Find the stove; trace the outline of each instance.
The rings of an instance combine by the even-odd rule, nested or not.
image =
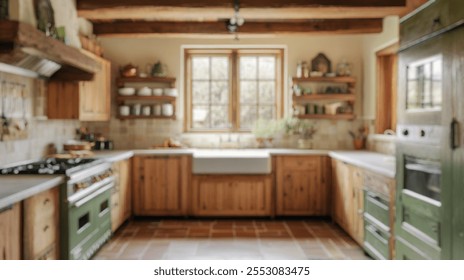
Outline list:
[[[19,174],[63,174],[70,175],[76,172],[99,164],[103,162],[103,161],[99,159],[85,158],[75,158],[67,159],[51,158],[48,158],[38,161],[22,163],[18,165],[7,167],[0,169],[0,174],[4,175]]]
[[[42,160],[21,163],[0,168],[0,175],[48,175],[53,174],[66,176],[66,180],[60,187],[60,255],[62,259],[88,259],[108,240],[111,235],[110,201],[111,191],[114,186],[114,178],[110,163],[100,159],[84,158],[61,159],[57,158],[47,158]]]

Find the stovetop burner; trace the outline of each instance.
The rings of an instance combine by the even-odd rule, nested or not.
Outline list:
[[[1,175],[31,174],[70,174],[82,168],[96,164],[102,161],[101,160],[89,158],[76,158],[66,159],[52,158],[48,158],[43,160],[24,164],[15,166],[7,167],[0,170]]]

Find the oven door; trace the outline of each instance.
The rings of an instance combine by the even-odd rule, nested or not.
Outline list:
[[[442,183],[440,153],[440,147],[435,145],[431,145],[405,141],[397,143],[397,192],[396,215],[396,230],[395,228],[397,246],[409,247],[421,252],[429,259],[440,259],[441,255],[442,237],[442,218],[441,195]]]
[[[111,190],[114,186],[114,182],[106,185],[78,201],[69,205],[68,218],[69,223],[68,228],[69,232],[68,236],[69,248],[69,259],[89,259],[111,235],[110,200]]]

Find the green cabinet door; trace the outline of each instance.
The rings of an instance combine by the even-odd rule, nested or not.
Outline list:
[[[452,240],[451,253],[452,259],[457,259],[464,260],[464,171],[464,145],[463,141],[464,137],[464,66],[464,26],[452,32],[455,39],[453,46],[453,51],[454,62],[453,71],[455,74],[453,90],[453,94],[456,101],[454,111],[460,126],[461,137],[460,138],[461,142],[459,147],[453,151],[453,159],[451,167],[453,188],[451,196],[452,204]],[[461,21],[463,19],[464,9],[464,1],[460,0],[454,1],[456,5],[460,4]]]

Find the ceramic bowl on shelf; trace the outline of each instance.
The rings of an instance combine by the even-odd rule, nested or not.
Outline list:
[[[177,89],[175,88],[164,88],[163,93],[165,94],[163,95],[175,97],[177,96]]]
[[[125,88],[119,88],[118,90],[118,94],[124,96],[130,96],[135,94],[135,88],[123,87]]]
[[[153,95],[155,96],[159,96],[163,95],[163,89],[161,88],[153,88]]]
[[[323,73],[319,71],[313,71],[311,72],[310,73],[310,77],[322,77],[323,75]]]
[[[140,88],[137,92],[137,95],[142,96],[150,96],[152,92],[152,90],[148,87],[144,87]]]
[[[336,73],[332,72],[328,73],[326,73],[325,76],[331,78],[336,77]]]

